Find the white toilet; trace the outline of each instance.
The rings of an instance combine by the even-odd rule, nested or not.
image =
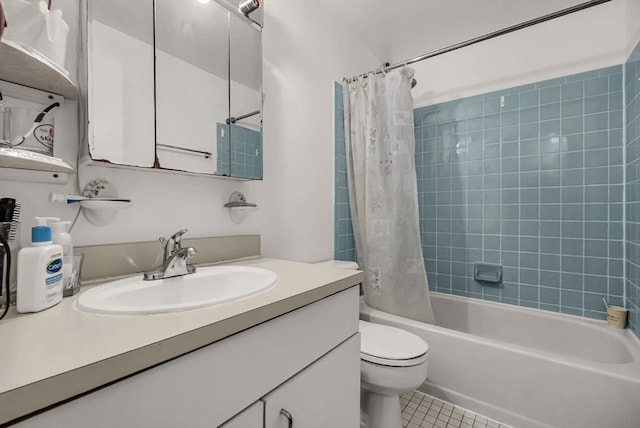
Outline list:
[[[401,428],[402,424],[400,402],[400,394],[414,390],[426,380],[429,345],[417,335],[401,329],[360,320],[359,327],[361,338],[361,428]],[[338,268],[357,269],[358,265],[354,262],[337,261],[321,262]]]
[[[401,394],[415,389],[423,383],[427,376],[428,344],[417,335],[398,328],[367,322],[361,320],[359,327],[361,338],[361,427],[374,428],[398,428],[402,427],[400,402],[399,398]]]

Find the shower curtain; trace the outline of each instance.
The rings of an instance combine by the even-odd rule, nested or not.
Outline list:
[[[410,92],[413,69],[405,68],[382,75],[369,74],[352,82],[343,81],[345,127],[348,181],[350,205],[358,263],[365,272],[363,287],[365,301],[370,307],[411,319],[435,324],[429,293],[420,238],[416,175],[414,157],[415,144],[413,114],[413,100]]]

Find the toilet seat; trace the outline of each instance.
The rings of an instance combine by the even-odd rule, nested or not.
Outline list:
[[[368,362],[387,366],[400,367],[406,367],[418,365],[426,361],[429,348],[428,344],[417,335],[401,329],[384,325],[359,320],[359,330],[361,334],[361,359]]]

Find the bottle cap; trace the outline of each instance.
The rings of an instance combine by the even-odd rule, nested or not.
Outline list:
[[[67,233],[67,226],[71,224],[71,221],[58,221],[60,222],[55,222],[51,224],[51,227],[55,233],[59,234],[60,233]]]
[[[36,222],[36,226],[32,227],[32,243],[39,243],[52,241],[52,237],[51,228],[47,224],[47,220],[59,221],[59,218],[49,217],[35,217]]]

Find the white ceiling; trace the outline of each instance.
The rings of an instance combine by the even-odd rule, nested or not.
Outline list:
[[[371,49],[373,53],[385,62],[396,63],[463,41],[585,2],[587,0],[313,0],[322,5],[339,21],[350,27],[353,34]]]

